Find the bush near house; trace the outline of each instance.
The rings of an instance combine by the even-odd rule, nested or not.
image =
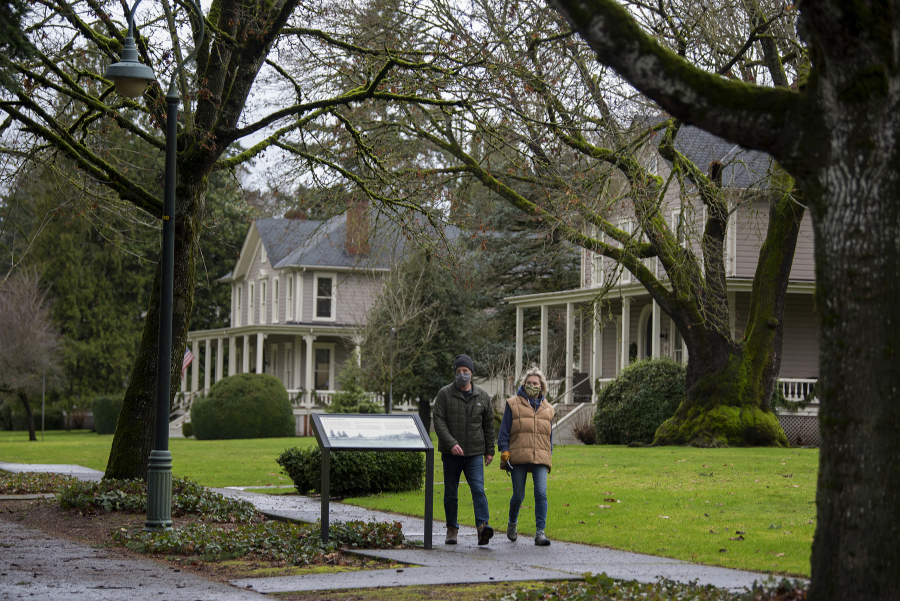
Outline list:
[[[684,393],[685,368],[668,358],[642,360],[625,368],[618,377],[602,389],[598,397],[593,423],[599,444],[651,443],[659,426],[674,414],[682,400]]]
[[[383,492],[398,492],[421,489],[424,481],[424,457],[423,453],[401,452],[371,452],[337,451],[330,454],[330,495],[337,497],[366,495]],[[275,460],[293,481],[298,493],[321,492],[321,449],[317,447],[298,448],[294,447],[286,450]]]
[[[281,382],[273,375],[245,373],[227,377],[215,383],[206,396],[196,399],[191,406],[191,421],[194,436],[201,440],[260,438],[286,437],[295,435],[295,420],[287,391]]]
[[[123,401],[122,397],[102,396],[98,396],[91,400],[91,408],[94,418],[94,430],[99,434],[111,434],[115,433],[118,417],[122,407]]]

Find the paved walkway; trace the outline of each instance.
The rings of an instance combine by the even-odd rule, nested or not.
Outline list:
[[[264,593],[420,585],[482,583],[505,581],[579,579],[584,572],[605,573],[614,578],[651,582],[661,577],[685,582],[693,580],[737,591],[767,577],[763,574],[694,564],[682,561],[577,544],[554,541],[550,547],[536,547],[530,537],[523,536],[513,544],[499,528],[488,546],[478,547],[474,528],[462,527],[458,546],[442,545],[446,526],[441,522],[434,522],[434,550],[414,549],[358,552],[411,565],[407,568],[235,580],[232,588],[181,573],[175,574],[172,569],[149,561],[130,560],[113,565],[102,564],[102,551],[53,538],[39,532],[0,522],[0,540],[15,540],[13,546],[0,545],[0,599],[34,596],[45,599],[131,600],[137,591],[141,596],[177,601],[211,599],[227,601],[262,598],[256,593]],[[236,487],[215,490],[227,496],[253,502],[264,514],[285,519],[314,522],[319,518],[320,501],[306,497],[264,495]],[[352,520],[401,521],[407,539],[423,540],[424,520],[334,503],[330,507],[330,522]],[[94,480],[100,473],[77,466],[36,466],[0,462],[0,469],[11,471],[56,471]],[[20,573],[15,564],[30,565],[39,560],[45,571]]]

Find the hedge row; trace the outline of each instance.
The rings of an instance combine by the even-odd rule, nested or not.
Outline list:
[[[411,452],[368,452],[334,451],[330,453],[330,494],[337,497],[356,496],[384,492],[394,492],[418,490],[423,486],[425,466],[424,454]],[[299,493],[321,492],[321,449],[317,447],[300,448],[294,447],[285,450],[276,460],[293,482]]]

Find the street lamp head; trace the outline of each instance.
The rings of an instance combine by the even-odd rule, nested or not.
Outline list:
[[[152,69],[138,61],[138,54],[133,36],[126,37],[120,61],[111,65],[106,69],[104,77],[113,81],[119,94],[126,97],[134,98],[142,95],[148,83],[156,79]]]

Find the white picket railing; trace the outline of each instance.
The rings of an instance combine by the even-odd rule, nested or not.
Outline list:
[[[779,378],[779,382],[782,387],[783,394],[788,401],[797,402],[802,400],[810,393],[817,382],[817,379],[806,379],[784,378]],[[813,404],[819,402],[818,395],[812,399]]]

